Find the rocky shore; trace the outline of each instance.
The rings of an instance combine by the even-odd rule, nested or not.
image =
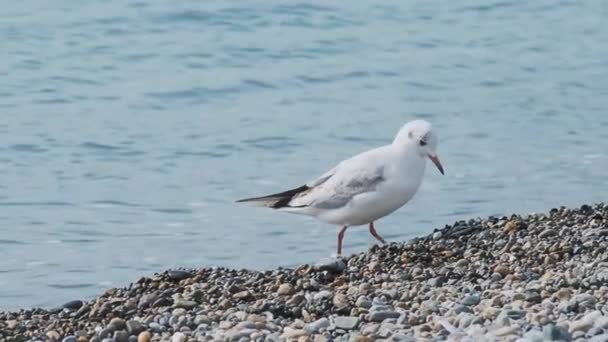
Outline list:
[[[126,287],[110,289],[91,302],[72,301],[55,310],[33,309],[16,312],[0,312],[0,341],[134,342],[163,341],[181,342],[192,341],[410,341],[437,340],[468,341],[608,341],[608,205],[599,204],[575,209],[552,209],[549,213],[459,221],[427,236],[404,243],[393,243],[342,259],[328,260],[294,269],[278,269],[267,271],[234,270],[223,268],[206,268],[195,270],[173,270],[140,279]]]

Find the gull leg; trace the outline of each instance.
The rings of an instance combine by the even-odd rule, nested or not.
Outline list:
[[[341,256],[342,248],[342,243],[347,226],[343,226],[345,227],[342,227],[338,234],[337,254],[337,256]]]
[[[385,244],[386,243],[384,239],[378,234],[374,227],[373,222],[370,222],[369,225],[369,230],[370,234],[376,238],[379,241],[383,244]]]

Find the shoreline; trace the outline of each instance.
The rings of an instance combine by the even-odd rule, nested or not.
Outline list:
[[[316,264],[262,271],[229,269],[222,267],[170,270],[140,279],[123,288],[112,288],[90,301],[73,300],[54,310],[32,309],[0,313],[0,340],[13,341],[116,342],[185,341],[371,341],[378,340],[531,341],[555,340],[608,341],[608,205],[601,203],[573,208],[553,209],[547,213],[458,221],[423,237],[404,242],[372,247],[368,251],[340,259],[327,259]]]

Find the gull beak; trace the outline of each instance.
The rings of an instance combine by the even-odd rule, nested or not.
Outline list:
[[[428,156],[429,158],[435,165],[441,173],[443,176],[444,174],[444,170],[442,165],[437,155],[431,155],[429,154]]]

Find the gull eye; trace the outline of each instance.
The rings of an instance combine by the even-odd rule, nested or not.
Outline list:
[[[419,146],[426,146],[427,144],[428,143],[424,140],[420,140],[419,144],[421,145]]]

